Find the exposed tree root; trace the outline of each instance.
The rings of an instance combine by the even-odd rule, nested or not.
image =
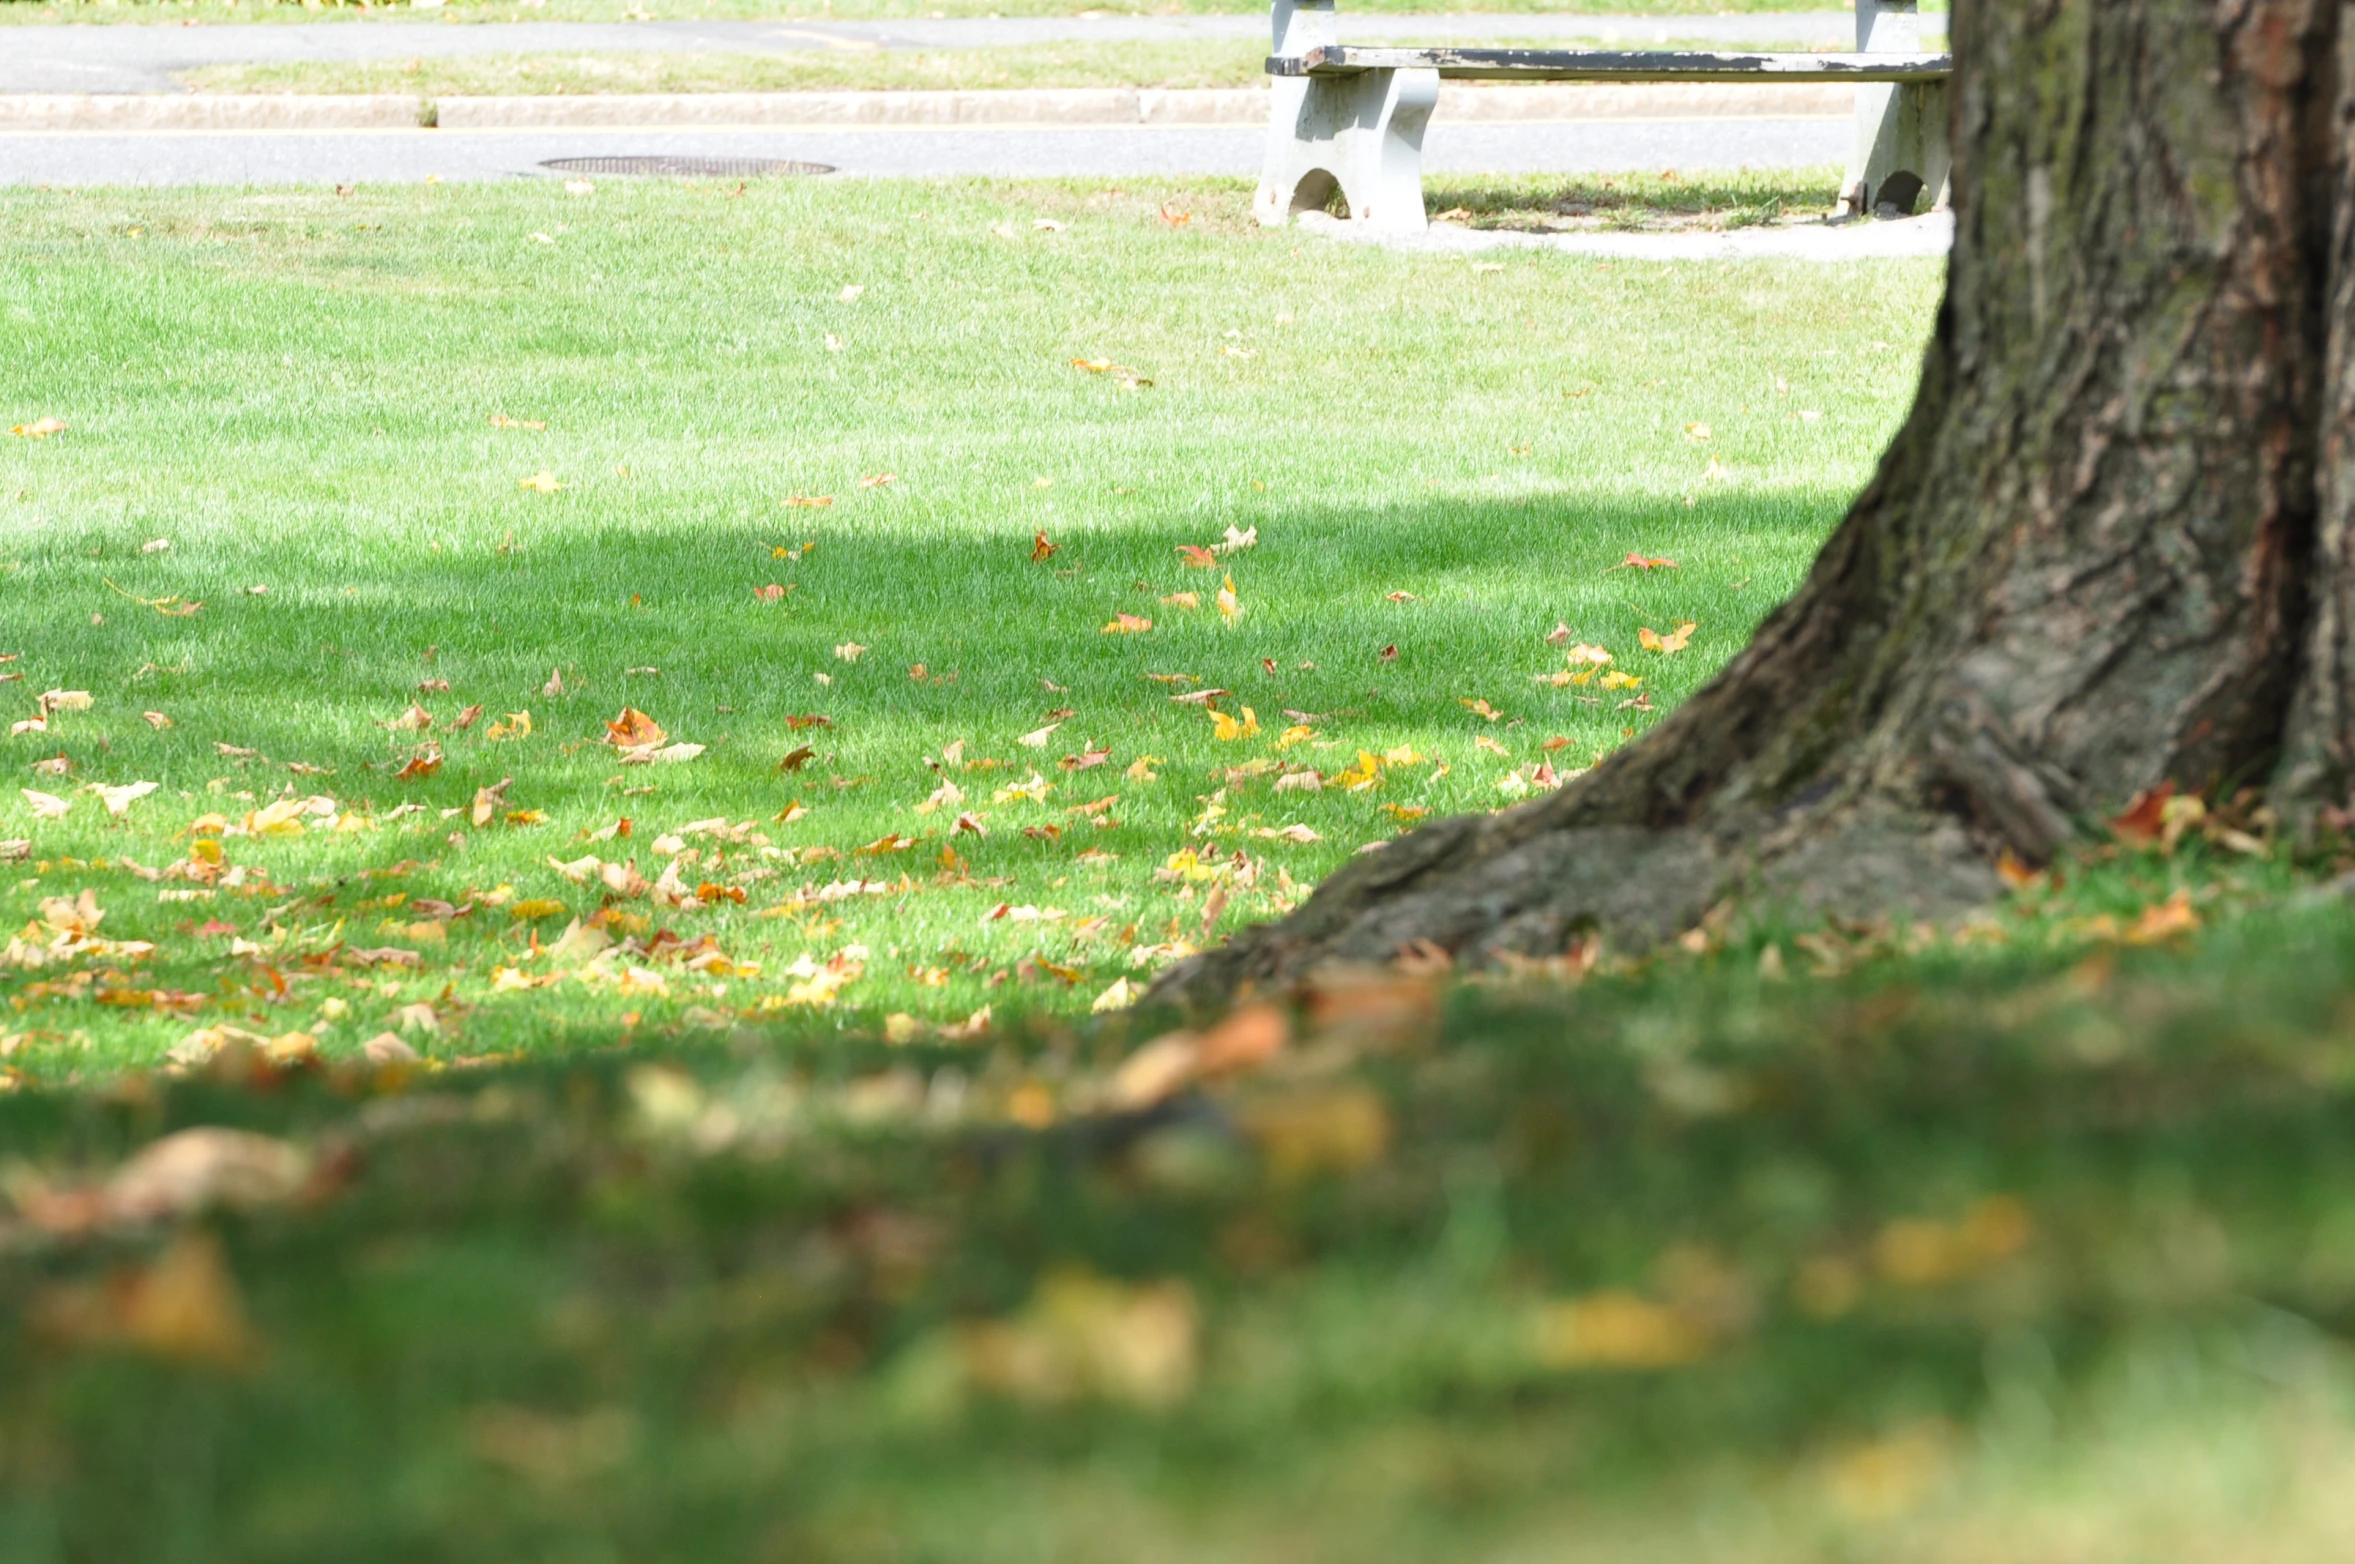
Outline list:
[[[1435,947],[1463,965],[1559,953],[1592,932],[1624,950],[1677,936],[1729,897],[1790,908],[1947,915],[1999,893],[1998,856],[2044,863],[2104,809],[2164,780],[2201,793],[2270,783],[2282,808],[2346,798],[2355,762],[2355,283],[2355,108],[2341,91],[2337,6],[2320,0],[2093,0],[2084,7],[1959,7],[1954,17],[1957,238],[1946,297],[1912,414],[1803,586],[1726,669],[1658,730],[1552,796],[1494,816],[1436,822],[1343,869],[1294,914],[1165,973],[1154,996],[1199,1005],[1338,963],[1380,963]]]

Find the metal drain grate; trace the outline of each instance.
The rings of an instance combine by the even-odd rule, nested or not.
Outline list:
[[[677,156],[606,156],[545,160],[540,166],[560,173],[615,176],[732,177],[819,175],[835,172],[833,166],[781,159]]]

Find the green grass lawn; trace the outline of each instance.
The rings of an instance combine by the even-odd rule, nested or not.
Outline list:
[[[1260,0],[815,0],[536,0],[450,0],[443,5],[328,3],[324,0],[0,0],[0,24],[114,23],[170,23],[185,20],[259,22],[386,19],[440,21],[804,20],[809,21],[950,17],[1266,13]],[[1467,11],[1525,14],[1677,15],[1759,11],[1848,10],[1823,0],[1353,0],[1350,9],[1373,12]]]
[[[1078,1012],[1229,928],[1279,913],[1345,858],[1425,815],[1501,807],[1642,733],[1724,659],[1794,582],[1903,409],[1938,278],[1936,265],[1680,267],[1520,254],[1484,262],[1347,247],[1251,226],[1241,185],[625,184],[574,193],[542,185],[253,193],[12,193],[0,198],[0,429],[61,419],[61,434],[0,438],[0,589],[7,593],[6,736],[0,926],[21,930],[4,1068],[35,1081],[145,1067],[238,1030],[343,1057],[390,1029],[434,1059],[478,1058],[795,1012],[903,1030],[1019,1011]],[[605,725],[640,710],[695,759],[626,764]],[[118,820],[91,787],[149,784]]]
[[[683,54],[549,54],[353,62],[287,62],[209,66],[179,73],[182,81],[198,91],[228,93],[413,94],[423,96],[842,90],[985,90],[1111,86],[1187,89],[1260,86],[1265,83],[1266,42],[1204,39],[1149,42],[1065,43],[942,51],[871,50],[772,55]],[[1694,40],[1671,40],[1667,47],[1692,47]]]
[[[968,50],[820,52],[773,56],[659,53],[503,56],[386,62],[288,63],[204,67],[181,75],[197,91],[232,93],[412,93],[421,97],[515,95],[842,90],[994,90],[1128,85],[1167,88],[1249,87],[1264,84],[1265,41],[1185,40],[1168,43],[1075,43]]]
[[[1186,1035],[1095,996],[1242,918],[1263,916],[1415,811],[1495,807],[1538,765],[1579,766],[1659,720],[1791,585],[1902,411],[1939,278],[1933,266],[1645,265],[1519,254],[1489,264],[1342,246],[1251,227],[1235,184],[703,184],[0,195],[0,427],[67,427],[0,440],[0,579],[14,716],[0,913],[0,1561],[1144,1560],[2335,1562],[2354,1546],[2354,946],[2343,900],[2231,808],[2173,807],[2165,839],[2095,847],[1950,933],[1848,923],[1708,929],[1664,954],[1453,984],[1401,972],[1336,981]],[[1481,222],[1641,203],[1676,221],[1821,198],[1817,178],[1434,187]],[[599,740],[626,705],[701,753],[639,767]],[[549,860],[683,864],[677,895],[575,882]],[[393,1030],[423,1062],[362,1056]]]

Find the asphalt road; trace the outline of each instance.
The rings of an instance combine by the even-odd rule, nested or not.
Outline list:
[[[1258,174],[1266,133],[1249,127],[962,126],[853,129],[627,128],[298,132],[61,132],[0,135],[0,185],[232,185],[491,180],[550,176],[546,159],[634,154],[776,158],[833,165],[844,176],[1132,176],[1152,174]],[[1426,174],[1790,167],[1842,162],[1848,153],[1853,124],[1845,118],[1607,121],[1432,125],[1426,137]]]
[[[1073,17],[846,22],[444,23],[379,21],[289,24],[134,24],[0,28],[0,92],[137,93],[183,91],[171,73],[204,65],[301,61],[364,61],[523,53],[692,52],[759,54],[887,49],[961,49],[1063,41],[1267,37],[1264,15]],[[1638,45],[1674,38],[1725,44],[1847,44],[1854,24],[1845,11],[1696,16],[1351,14],[1339,14],[1340,35],[1351,42],[1387,38],[1559,40]]]

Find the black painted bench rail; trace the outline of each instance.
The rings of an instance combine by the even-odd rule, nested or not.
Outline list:
[[[1640,83],[1699,81],[1746,82],[1935,82],[1952,74],[1951,56],[1940,53],[1820,53],[1697,51],[1616,51],[1460,48],[1384,48],[1333,45],[1317,47],[1298,57],[1270,56],[1265,71],[1275,77],[1332,77],[1385,69],[1434,68],[1442,79],[1495,80],[1555,80]]]

